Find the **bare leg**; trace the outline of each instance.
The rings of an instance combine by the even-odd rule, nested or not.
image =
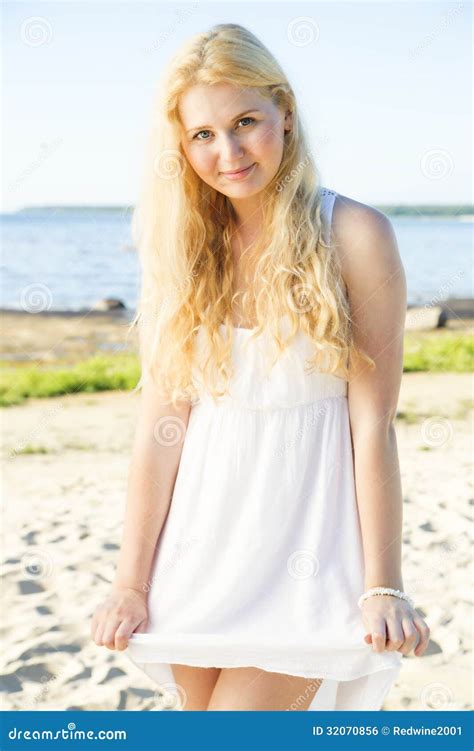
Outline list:
[[[220,668],[207,668],[176,664],[171,665],[175,683],[177,684],[177,692],[182,702],[182,709],[190,711],[203,711],[207,709],[207,705],[215,685],[220,673]]]
[[[296,711],[307,710],[322,682],[322,679],[312,679],[284,674],[267,672],[254,667],[243,667],[241,668],[222,668],[211,697],[207,707],[208,711],[219,710],[225,711],[242,710],[279,711],[283,710]]]

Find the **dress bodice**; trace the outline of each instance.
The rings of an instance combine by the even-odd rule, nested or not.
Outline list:
[[[200,372],[194,366],[194,382],[198,392],[198,404],[252,409],[257,410],[290,407],[332,397],[347,395],[347,380],[319,369],[310,373],[306,361],[314,352],[314,342],[300,329],[270,370],[268,357],[277,351],[270,346],[275,346],[270,333],[265,330],[255,337],[252,335],[255,329],[233,327],[232,357],[234,373],[228,385],[229,393],[214,399],[204,388]],[[321,191],[322,197],[321,215],[325,240],[329,243],[332,212],[336,193],[323,187]],[[199,330],[196,341],[196,350],[198,362],[205,354],[203,331]],[[287,334],[289,322],[285,315],[280,321],[283,333]],[[221,326],[225,336],[225,324]]]
[[[195,372],[195,382],[199,396],[199,404],[253,409],[257,410],[290,407],[330,397],[347,395],[347,381],[330,373],[323,372],[319,369],[308,373],[306,361],[314,351],[314,345],[308,336],[300,329],[271,369],[269,355],[274,351],[269,347],[271,336],[265,331],[255,338],[251,336],[251,330],[233,327],[232,356],[234,372],[228,384],[229,393],[220,397],[215,401],[203,386],[199,373]],[[203,339],[198,333],[198,352]]]

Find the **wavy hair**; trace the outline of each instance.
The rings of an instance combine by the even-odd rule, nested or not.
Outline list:
[[[247,316],[258,323],[249,340],[268,330],[277,350],[271,368],[301,327],[314,344],[314,352],[307,362],[308,371],[319,369],[347,378],[353,357],[360,356],[374,368],[373,360],[355,346],[349,307],[332,242],[326,240],[322,224],[319,174],[312,158],[292,87],[272,54],[251,31],[237,24],[220,24],[190,38],[171,59],[160,84],[153,110],[153,124],[147,145],[141,194],[133,214],[132,236],[140,257],[141,289],[136,314],[130,325],[138,327],[141,376],[135,390],[141,387],[146,377],[151,377],[160,395],[175,407],[180,401],[194,402],[199,399],[194,376],[198,367],[201,381],[214,398],[228,392],[228,383],[234,371],[232,356],[232,306],[238,294],[233,294],[233,267],[231,240],[235,227],[234,211],[228,198],[205,183],[192,169],[181,146],[179,99],[189,86],[227,82],[240,87],[253,88],[284,111],[293,112],[292,130],[285,133],[282,159],[277,173],[264,190],[263,231],[253,247],[249,265],[255,271],[241,302]],[[196,358],[198,333],[202,334],[207,357]],[[283,316],[289,319],[288,335],[285,339],[279,324]]]

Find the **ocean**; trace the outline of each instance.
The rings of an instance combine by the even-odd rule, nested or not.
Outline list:
[[[139,270],[137,254],[131,244],[131,209],[33,209],[0,216],[2,244],[1,307],[36,312],[47,310],[61,310],[76,311],[89,308],[104,298],[119,298],[131,311],[135,308],[139,291]],[[472,222],[457,218],[393,216],[391,220],[395,230],[407,278],[409,305],[420,305],[442,301],[450,297],[472,297]]]

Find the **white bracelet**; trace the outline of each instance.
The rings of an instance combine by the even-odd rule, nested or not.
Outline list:
[[[400,598],[406,600],[414,608],[414,603],[412,599],[405,593],[399,590],[385,587],[375,587],[368,590],[359,598],[358,603],[358,607],[361,608],[363,602],[368,598],[374,595],[392,595]]]

